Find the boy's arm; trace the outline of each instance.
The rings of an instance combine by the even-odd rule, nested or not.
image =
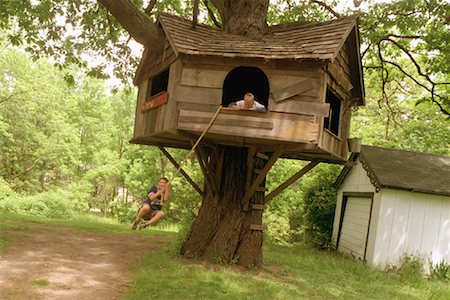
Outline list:
[[[151,191],[148,195],[148,198],[152,201],[159,197],[163,192],[162,190],[158,190],[158,191],[152,193]]]
[[[163,202],[165,202],[169,200],[170,194],[170,184],[169,180],[166,184],[163,196]]]

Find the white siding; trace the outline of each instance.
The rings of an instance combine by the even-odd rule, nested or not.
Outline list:
[[[405,253],[422,257],[428,262],[428,258],[437,263],[443,260],[450,264],[450,197],[411,192],[399,190],[387,189],[380,190],[381,198],[375,242],[371,264],[385,267],[388,265],[397,265]]]

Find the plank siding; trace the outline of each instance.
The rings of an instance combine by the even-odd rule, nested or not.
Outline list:
[[[267,118],[266,113],[256,113],[252,116],[247,116],[236,113],[220,114],[217,119],[219,122],[212,125],[208,132],[210,134],[218,134],[231,136],[265,139],[268,141],[305,142],[311,142],[316,141],[318,134],[318,128],[316,123],[306,121],[305,118],[296,118],[292,115],[291,118]],[[189,131],[196,133],[202,132],[206,128],[207,124],[212,117],[214,113],[209,113],[181,110],[177,129]],[[241,125],[245,123],[245,127]],[[270,123],[274,124],[271,127]]]

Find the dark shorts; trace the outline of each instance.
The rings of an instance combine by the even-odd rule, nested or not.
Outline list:
[[[159,205],[151,204],[151,201],[148,199],[143,202],[144,205],[144,203],[149,205],[151,209],[151,210],[156,211],[162,210],[161,209],[161,205]]]
[[[151,210],[150,212],[143,216],[144,221],[145,220],[149,220],[154,217],[157,212],[161,210],[161,205],[155,205],[150,203],[152,202],[148,199],[144,201],[143,204],[148,204],[150,206]]]

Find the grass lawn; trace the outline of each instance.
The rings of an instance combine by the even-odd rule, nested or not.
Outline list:
[[[181,259],[177,255],[177,234],[163,228],[130,232],[129,225],[120,224],[104,218],[84,216],[69,220],[60,220],[0,214],[0,219],[68,226],[101,233],[108,232],[173,236],[173,242],[168,243],[166,249],[144,255],[139,265],[135,267],[131,285],[124,299],[244,299],[446,299],[450,299],[450,282],[431,280],[408,274],[401,275],[393,272],[387,273],[368,267],[363,263],[344,257],[334,252],[318,251],[305,246],[287,247],[279,247],[266,242],[263,250],[265,265],[259,270],[250,270],[229,266],[205,264]],[[0,233],[0,249],[14,241],[14,235],[5,236]],[[12,222],[7,222],[0,229],[9,229],[10,234],[16,230],[27,230],[27,226],[15,227]],[[36,282],[36,286],[45,286],[45,278],[41,281]]]

